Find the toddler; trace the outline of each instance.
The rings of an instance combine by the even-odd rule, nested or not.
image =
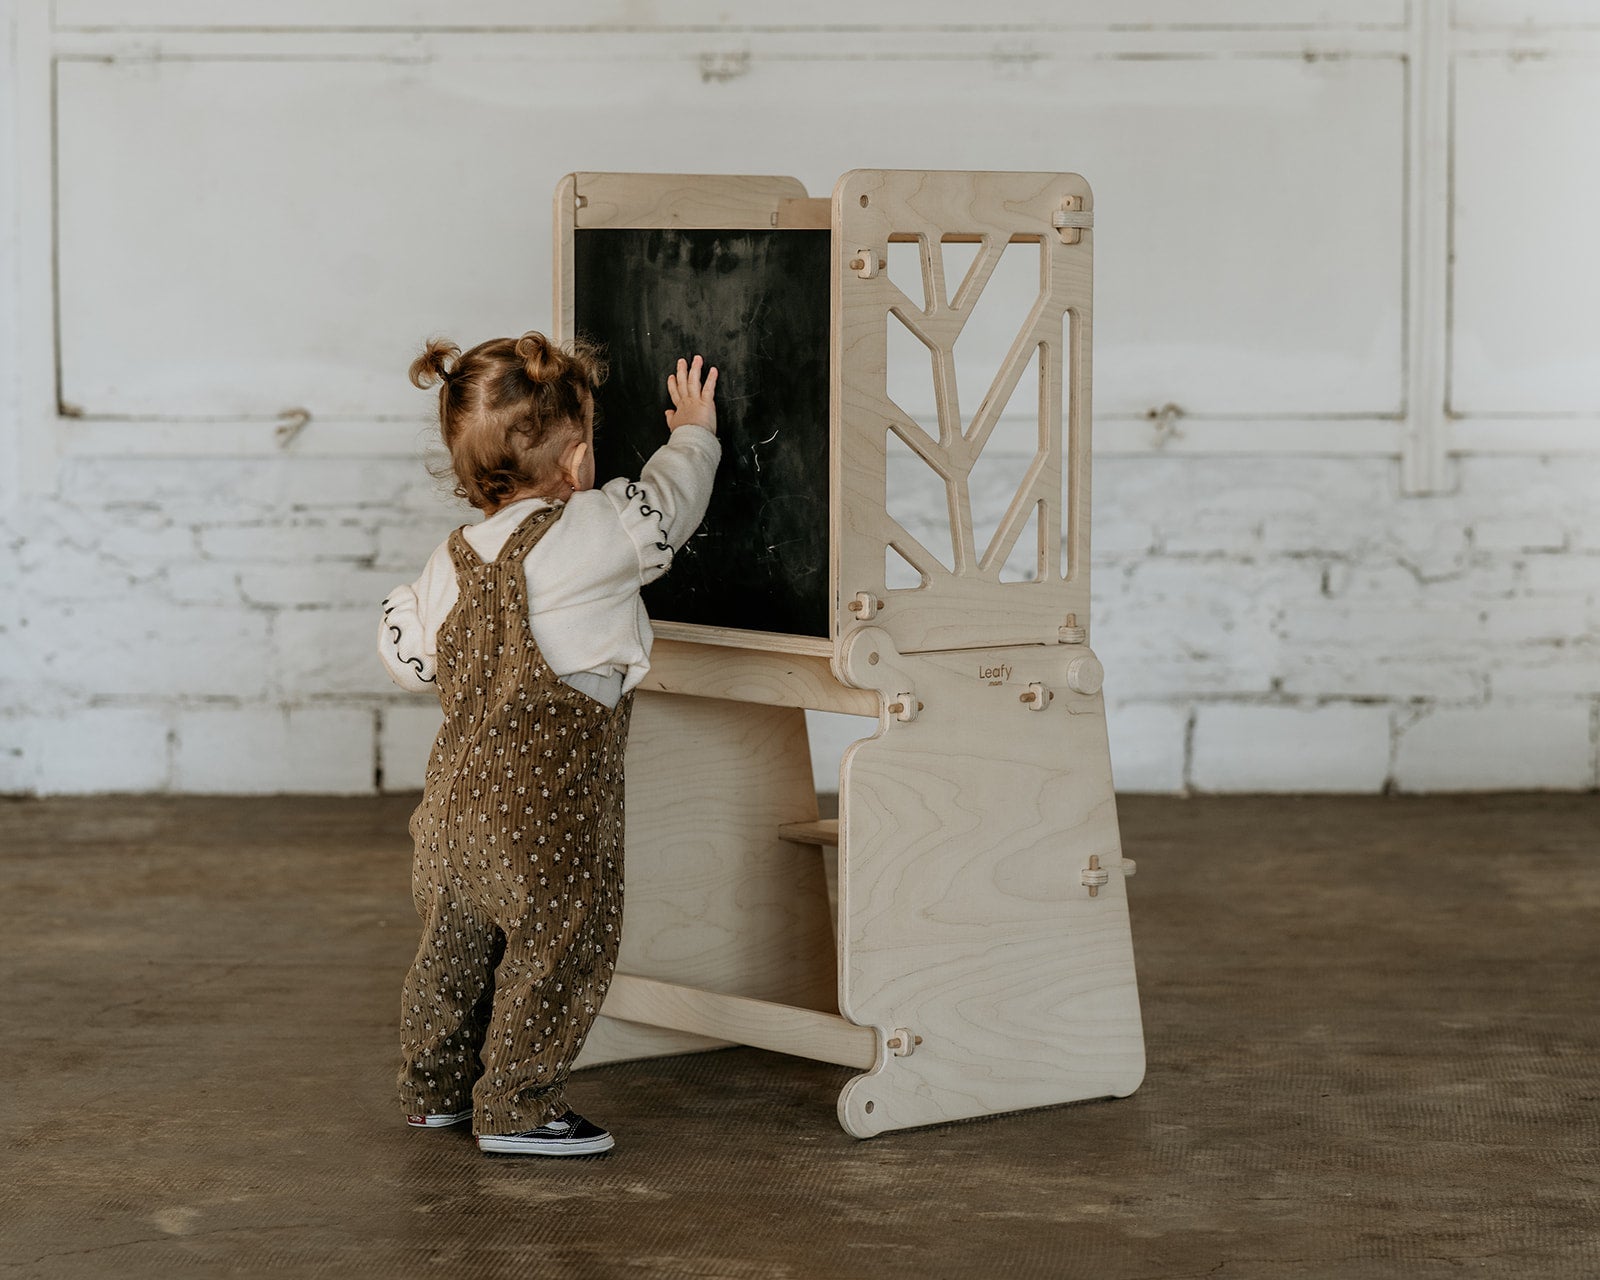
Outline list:
[[[438,418],[459,494],[485,515],[481,522],[458,529],[433,553],[415,584],[396,588],[384,602],[378,650],[393,679],[408,690],[436,690],[445,714],[410,827],[415,843],[412,895],[423,922],[421,943],[403,988],[400,1096],[410,1125],[438,1128],[470,1120],[482,1151],[579,1156],[611,1149],[612,1135],[568,1109],[566,1079],[609,988],[618,949],[622,909],[623,765],[633,691],[647,671],[652,635],[639,589],[663,574],[704,515],[720,455],[713,396],[718,371],[681,359],[667,378],[669,435],[637,478],[594,487],[594,393],[607,373],[597,349],[582,341],[563,348],[532,332],[483,343],[463,353],[443,340],[431,342],[409,371],[418,388],[440,383]]]

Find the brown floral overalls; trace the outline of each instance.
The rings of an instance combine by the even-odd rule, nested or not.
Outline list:
[[[424,795],[409,824],[415,842],[413,897],[423,921],[422,941],[403,990],[400,1095],[407,1114],[460,1114],[471,1106],[475,1133],[508,1134],[528,1131],[565,1112],[564,1082],[598,1012],[613,975],[622,922],[623,765],[632,701],[631,692],[612,710],[561,681],[549,670],[529,629],[524,559],[561,514],[559,506],[534,513],[514,532],[495,561],[485,563],[457,529],[448,540],[460,597],[438,632],[437,683],[445,720],[428,762]]]

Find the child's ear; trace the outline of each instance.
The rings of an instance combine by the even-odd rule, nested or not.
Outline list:
[[[564,449],[561,459],[561,466],[564,478],[575,490],[580,488],[584,460],[589,452],[589,446],[587,441],[578,440],[571,443]]]

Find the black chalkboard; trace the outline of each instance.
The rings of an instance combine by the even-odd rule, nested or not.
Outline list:
[[[678,358],[700,354],[719,371],[716,400],[723,455],[707,515],[666,576],[644,590],[651,618],[807,636],[829,636],[832,605],[829,593],[829,341],[831,248],[828,230],[579,229],[574,232],[575,331],[606,346],[612,373],[598,395],[597,480],[638,475],[643,463],[667,438],[664,411],[672,407],[665,383]]]

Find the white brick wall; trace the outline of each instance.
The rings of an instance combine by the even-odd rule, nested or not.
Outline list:
[[[269,793],[300,792],[354,794],[373,790],[375,718],[371,709],[338,706],[258,707],[208,706],[182,710],[174,716],[173,788],[179,791],[209,793]]]
[[[1391,734],[1390,711],[1381,704],[1334,703],[1317,706],[1211,704],[1197,708],[1190,780],[1197,789],[1208,791],[1323,792],[1365,792],[1381,788],[1388,774]]]
[[[162,710],[133,707],[80,707],[57,714],[13,717],[8,723],[12,752],[0,758],[0,785],[7,791],[44,794],[113,791],[134,792],[167,790],[172,782],[168,717]]]
[[[1401,789],[1417,791],[1507,790],[1529,788],[1590,788],[1595,781],[1594,715],[1583,701],[1508,700],[1506,705],[1430,708],[1401,726],[1396,747],[1395,780]]]
[[[1102,457],[1096,461],[1096,527],[1148,529],[1148,534],[1095,545],[1096,647],[1107,668],[1108,719],[1114,754],[1146,750],[1152,703],[1182,715],[1193,727],[1175,776],[1148,789],[1338,791],[1595,787],[1594,721],[1600,702],[1600,557],[1575,549],[1600,508],[1600,458],[1465,460],[1455,494],[1424,499],[1399,499],[1391,463],[1324,458],[1150,460]],[[1170,725],[1158,731],[1170,745],[1179,739]],[[1120,768],[1119,786],[1136,785]]]
[[[1444,499],[1395,498],[1393,462],[1304,458],[1253,459],[1241,476],[1227,459],[1101,457],[1096,464],[1097,527],[1143,531],[1096,547],[1094,645],[1104,662],[1115,775],[1123,790],[1401,790],[1595,785],[1595,711],[1600,702],[1600,554],[1546,549],[1576,544],[1600,489],[1600,458],[1463,465],[1460,491]],[[409,469],[426,509],[400,523],[382,501],[339,502],[299,481],[323,464],[290,459],[256,464],[302,496],[295,513],[241,524],[233,463],[174,461],[147,473],[175,503],[166,514],[81,492],[72,506],[5,517],[17,606],[5,624],[11,672],[3,687],[0,785],[9,791],[178,790],[371,790],[381,765],[385,789],[416,787],[438,717],[427,701],[393,691],[371,653],[377,600],[406,577],[459,514],[441,503],[422,468]],[[1287,492],[1324,509],[1329,545],[1319,547],[1314,513],[1299,510],[1280,543],[1261,514]],[[822,784],[861,725],[843,718],[814,722]],[[1524,486],[1537,493],[1538,516],[1508,514]]]
[[[1176,792],[1185,788],[1189,745],[1191,712],[1183,705],[1171,703],[1129,703],[1108,704],[1108,732],[1114,782],[1120,792]]]
[[[1114,773],[1124,791],[1595,788],[1600,680],[1600,454],[1462,456],[1448,494],[1401,498],[1395,458],[1254,452],[1123,452],[1095,459],[1093,643],[1103,662]],[[52,319],[20,298],[22,214],[49,200],[49,183],[17,181],[43,127],[9,74],[0,85],[0,485],[0,792],[46,793],[120,790],[360,792],[418,787],[438,710],[391,687],[371,654],[377,602],[463,517],[415,457],[427,398],[403,399],[404,350],[362,351],[363,366],[391,370],[395,402],[415,405],[416,422],[387,420],[395,447],[379,457],[318,456],[298,447],[266,456],[164,456],[142,449],[146,422],[103,420],[140,447],[82,447],[37,403],[27,402],[14,353],[35,352]],[[1100,201],[1099,405],[1126,427],[1134,406],[1209,395],[1258,420],[1265,411],[1231,370],[1257,367],[1289,427],[1338,434],[1345,393],[1387,419],[1399,412],[1397,295],[1340,294],[1325,263],[1316,278],[1368,331],[1329,353],[1275,345],[1279,329],[1314,308],[1268,280],[1219,296],[1205,273],[1214,254],[1165,259],[1191,178],[1117,168],[1122,156],[1143,153],[1125,102],[1219,103],[1229,119],[1266,119],[1283,100],[1295,106],[1294,138],[1338,160],[1361,139],[1401,129],[1398,118],[1350,119],[1351,108],[1401,84],[1373,59],[1251,61],[1244,105],[1226,96],[1239,61],[1219,80],[1201,59],[1085,64],[1118,110],[1081,134]],[[732,114],[723,169],[798,172],[817,193],[850,164],[972,164],[997,154],[986,124],[928,147],[860,153],[858,141],[775,155],[770,131]],[[311,400],[302,383],[273,380],[289,367],[310,387],[343,386],[347,367],[285,361],[267,350],[240,403],[274,406]],[[1473,388],[1515,387],[1540,373],[1531,357],[1516,365],[1504,347],[1474,346]],[[1235,212],[1275,198],[1277,172],[1223,152]],[[850,717],[813,717],[819,786],[830,785],[842,747],[866,730]],[[652,168],[604,132],[557,168]],[[1582,365],[1561,366],[1562,409],[1600,432],[1600,403],[1585,402]],[[407,320],[408,329],[472,336],[454,302]],[[17,66],[15,13],[38,0],[0,0],[0,66]],[[1046,90],[1019,63],[1008,70],[998,102]],[[542,247],[543,203],[501,217]],[[138,308],[144,300],[77,296],[69,330],[101,304]],[[690,70],[686,111],[721,90]],[[1206,324],[1187,340],[1152,299]],[[79,59],[74,84],[120,84]],[[406,291],[437,280],[396,260]],[[508,266],[478,292],[513,272],[522,297],[547,295]],[[265,268],[260,289],[274,307],[286,305]],[[976,81],[971,111],[999,112]],[[1376,203],[1399,210],[1398,173]],[[1323,391],[1295,402],[1300,370]],[[1552,310],[1568,329],[1593,310]],[[1320,261],[1323,246],[1309,242],[1289,254]],[[1538,191],[1522,191],[1516,210],[1537,210]],[[826,94],[848,107],[848,77]],[[1191,443],[1210,429],[1199,420],[1183,428]],[[209,434],[242,429],[221,420],[202,424]],[[133,78],[159,80],[159,58]],[[337,236],[339,208],[318,224]],[[382,91],[406,93],[407,70]],[[1036,138],[1014,155],[1038,157]]]
[[[420,789],[423,784],[427,759],[442,722],[442,715],[437,701],[419,695],[403,701],[393,701],[382,709],[378,741],[378,758],[382,771],[381,786],[384,791],[407,791]]]

